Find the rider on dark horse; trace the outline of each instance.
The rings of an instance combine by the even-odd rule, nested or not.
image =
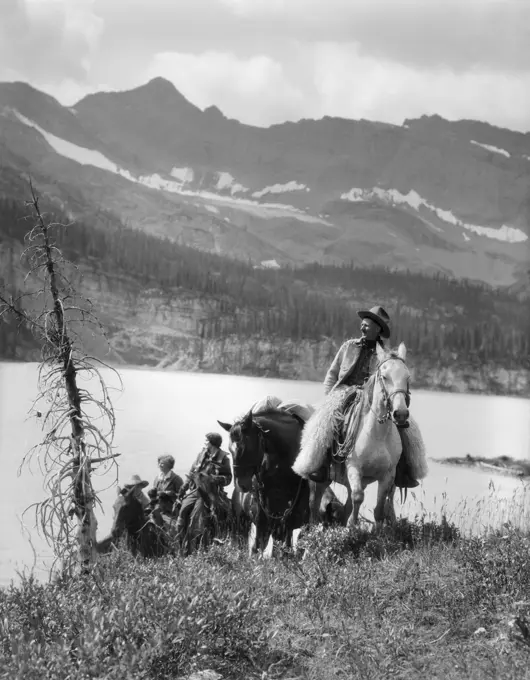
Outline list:
[[[331,364],[324,380],[324,390],[326,395],[339,387],[346,388],[347,392],[346,397],[341,406],[344,415],[355,399],[359,399],[362,389],[370,377],[377,370],[378,362],[376,348],[378,343],[384,348],[384,339],[390,338],[390,319],[388,313],[380,306],[375,306],[369,311],[358,311],[358,315],[361,319],[361,337],[348,340],[342,344]],[[414,488],[420,483],[410,476],[403,455],[396,470],[396,484],[404,488]],[[308,476],[315,482],[323,482],[327,480],[329,472],[328,465],[326,464]]]
[[[212,432],[207,434],[205,444],[191,468],[189,473],[190,477],[199,472],[206,474],[218,484],[220,491],[232,482],[232,474],[228,452],[221,450],[222,436],[218,433]],[[193,508],[199,496],[199,492],[191,480],[187,480],[180,490],[178,498],[182,499],[177,522],[177,537],[181,542],[184,537]]]

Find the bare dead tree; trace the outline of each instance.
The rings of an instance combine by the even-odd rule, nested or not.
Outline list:
[[[49,495],[44,501],[32,505],[25,511],[34,510],[37,526],[53,550],[63,569],[69,570],[77,564],[83,573],[88,572],[96,560],[96,521],[94,510],[98,499],[91,483],[96,464],[105,463],[99,471],[107,472],[110,466],[117,469],[112,444],[115,427],[115,417],[107,386],[99,369],[111,367],[83,352],[82,335],[92,329],[101,330],[89,301],[78,297],[67,275],[76,268],[64,258],[54,239],[55,230],[71,226],[50,222],[41,210],[38,197],[30,181],[31,199],[27,204],[32,207],[34,224],[26,236],[26,247],[20,259],[30,267],[23,284],[30,289],[17,297],[0,294],[0,314],[12,314],[29,326],[43,347],[38,379],[39,393],[31,410],[41,419],[45,438],[24,456],[20,469],[36,457],[44,474],[44,483]],[[88,378],[89,389],[80,388],[79,379],[82,374]]]

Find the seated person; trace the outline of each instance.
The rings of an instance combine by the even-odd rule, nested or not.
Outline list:
[[[232,474],[228,452],[221,450],[222,436],[218,433],[212,432],[206,435],[206,441],[204,446],[190,470],[190,476],[200,472],[207,474],[218,483],[220,490],[232,482]],[[182,486],[179,496],[182,500],[177,522],[177,537],[182,541],[187,527],[188,521],[198,496],[198,491],[192,482],[188,481]]]
[[[176,497],[183,484],[182,478],[173,471],[175,460],[172,455],[160,455],[158,458],[158,465],[160,472],[155,479],[152,486],[156,491],[159,496],[161,492],[170,492],[174,493]]]

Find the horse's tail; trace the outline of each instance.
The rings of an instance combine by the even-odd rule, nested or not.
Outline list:
[[[406,429],[401,429],[400,433],[403,446],[403,455],[409,468],[409,474],[413,479],[420,480],[426,477],[428,472],[428,467],[425,446],[418,424],[411,416],[409,419],[410,426]]]

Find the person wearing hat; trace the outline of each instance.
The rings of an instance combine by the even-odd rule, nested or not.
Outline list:
[[[145,480],[142,480],[140,476],[136,474],[131,476],[130,480],[123,485],[123,489],[128,490],[132,490],[132,496],[138,500],[142,505],[145,512],[147,512],[150,507],[150,501],[146,494],[142,491],[147,485],[148,487],[149,482]]]
[[[390,317],[384,308],[379,305],[367,310],[363,310],[356,312],[361,320],[360,328],[361,337],[347,340],[341,345],[328,370],[324,380],[324,390],[326,395],[341,388],[345,391],[345,397],[341,406],[342,414],[346,413],[349,406],[371,376],[377,370],[378,360],[376,348],[378,343],[384,347],[384,340],[390,338]],[[400,459],[400,485],[411,489],[418,485],[417,480],[412,479],[405,468],[405,461]],[[327,464],[310,474],[309,478],[316,482],[322,482],[326,480],[329,473]]]
[[[352,387],[353,386],[362,387],[367,380],[377,368],[377,361],[376,347],[378,343],[384,346],[383,340],[390,338],[390,319],[388,313],[379,305],[369,310],[356,312],[361,320],[360,329],[362,337],[348,340],[342,344],[333,360],[324,380],[324,390],[326,394],[340,386]]]
[[[199,472],[209,475],[219,486],[220,491],[232,482],[232,474],[228,452],[221,450],[222,440],[222,435],[216,432],[206,434],[204,446],[190,469],[189,478]],[[182,541],[188,524],[188,520],[198,496],[198,491],[189,479],[181,488],[177,505],[181,502],[177,523],[177,537]]]

